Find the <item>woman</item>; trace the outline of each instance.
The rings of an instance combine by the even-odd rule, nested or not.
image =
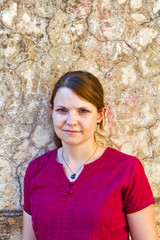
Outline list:
[[[30,163],[26,172],[24,184],[24,195],[23,240],[33,240],[33,239],[46,240],[128,240],[130,230],[133,240],[157,240],[154,218],[153,207],[154,201],[151,190],[140,161],[136,158],[122,153],[109,147],[105,148],[96,142],[95,136],[95,132],[97,128],[103,129],[103,121],[106,110],[103,100],[103,89],[98,79],[90,73],[79,71],[69,72],[62,76],[56,84],[52,94],[50,111],[52,115],[55,134],[55,143],[57,148],[37,158]]]

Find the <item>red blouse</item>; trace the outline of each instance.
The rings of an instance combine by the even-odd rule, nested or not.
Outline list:
[[[80,175],[74,182],[70,182],[66,176],[63,169],[63,165],[56,161],[56,157],[57,149],[49,152],[37,158],[30,163],[27,169],[24,182],[24,209],[28,214],[32,215],[33,227],[38,240],[118,240],[128,240],[129,231],[126,219],[126,213],[130,213],[138,211],[154,203],[153,196],[141,163],[137,158],[122,153],[112,148],[107,148],[103,155],[95,161],[85,165]]]

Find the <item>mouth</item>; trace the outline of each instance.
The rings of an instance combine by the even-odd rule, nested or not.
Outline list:
[[[80,132],[81,131],[69,130],[62,130],[65,132],[69,134],[75,134]]]

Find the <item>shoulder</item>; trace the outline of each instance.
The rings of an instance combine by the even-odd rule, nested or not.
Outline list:
[[[141,161],[136,157],[132,155],[127,154],[119,151],[116,149],[109,147],[109,153],[111,158],[115,161],[123,163],[123,162],[126,163],[131,164],[131,165],[136,163]]]
[[[143,188],[150,189],[149,184],[145,171],[141,162],[137,157],[127,154],[126,154],[114,149],[111,150],[112,154],[111,153],[112,157],[111,161],[113,161],[113,163],[112,168],[116,170],[117,173],[118,171],[124,180],[126,189],[129,187],[137,185],[138,187],[142,185],[141,183],[143,183]],[[147,189],[146,191],[148,191]]]
[[[55,158],[56,157],[57,149],[57,148],[55,149],[50,151],[32,160],[31,161],[28,166],[26,172],[26,173],[28,172],[33,176],[37,174],[39,172],[47,165],[50,160]]]
[[[113,148],[110,148],[109,146],[108,154],[110,161],[109,161],[112,168],[116,169],[118,168],[127,172],[132,175],[135,171],[143,170],[143,167],[141,161],[136,157],[119,151]],[[107,154],[107,151],[106,152]]]

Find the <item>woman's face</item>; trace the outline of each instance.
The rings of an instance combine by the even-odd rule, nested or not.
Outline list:
[[[97,120],[101,118],[101,114],[99,113],[98,112],[96,106],[75,94],[71,89],[64,87],[58,90],[55,96],[54,101],[54,106],[52,114],[54,127],[55,131],[57,135],[61,140],[63,144],[63,142],[70,145],[78,145],[89,141],[93,141],[94,139],[94,133],[96,128],[97,122]]]

